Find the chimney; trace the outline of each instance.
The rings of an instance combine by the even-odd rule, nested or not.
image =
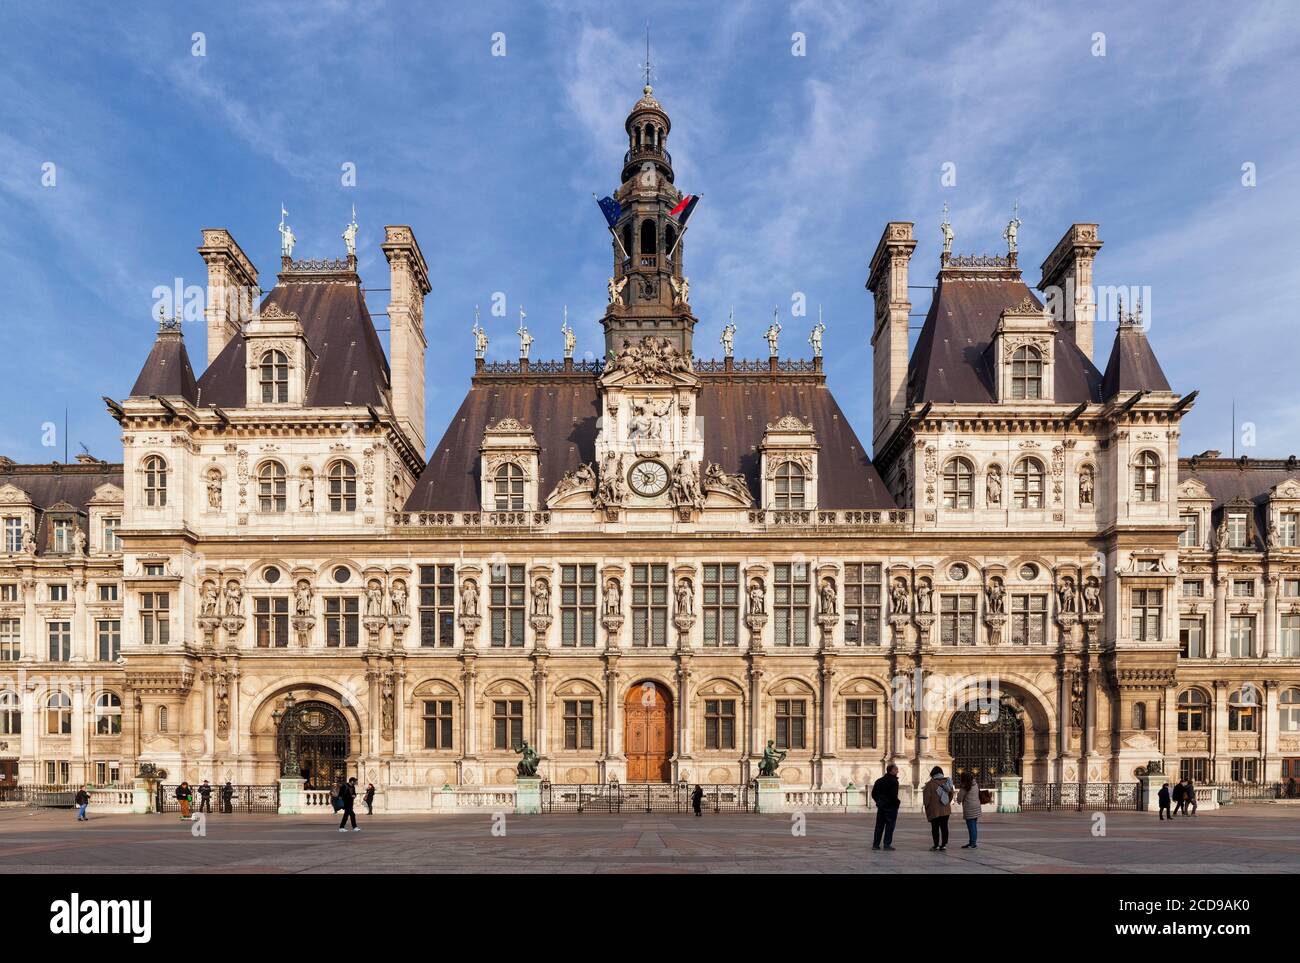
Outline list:
[[[1072,335],[1078,347],[1089,359],[1093,360],[1096,313],[1096,304],[1093,286],[1093,261],[1102,244],[1098,237],[1098,225],[1094,223],[1073,223],[1042,265],[1042,277],[1037,287],[1045,295],[1047,308],[1064,331]]]
[[[423,456],[425,452],[425,352],[427,344],[423,324],[424,298],[431,290],[425,260],[410,226],[385,226],[385,241],[381,246],[390,266],[390,301],[388,307],[392,380],[392,412],[412,445]]]
[[[211,364],[252,313],[253,303],[258,291],[258,271],[226,229],[203,229],[203,244],[198,249],[208,268],[207,306],[205,312],[207,323],[207,363]]]
[[[866,286],[874,296],[874,322],[872,338],[874,403],[873,408],[873,450],[878,454],[902,423],[906,406],[906,386],[908,362],[908,325],[911,306],[908,288],[908,265],[916,245],[912,222],[889,222],[872,257]]]

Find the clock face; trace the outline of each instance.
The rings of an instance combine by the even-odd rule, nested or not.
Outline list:
[[[656,497],[668,487],[669,475],[667,467],[661,462],[651,459],[645,459],[635,463],[630,469],[628,480],[631,489],[637,494],[643,497]]]

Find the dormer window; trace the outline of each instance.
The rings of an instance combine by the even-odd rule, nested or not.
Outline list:
[[[806,477],[803,468],[793,461],[787,461],[779,465],[775,473],[774,506],[777,510],[790,509],[801,509],[805,507],[805,491]]]
[[[53,523],[52,535],[53,551],[57,553],[68,553],[72,551],[73,543],[73,522],[68,519],[55,519]]]
[[[21,551],[22,541],[23,518],[15,516],[6,516],[4,520],[4,544],[6,553],[17,553]]]
[[[1015,351],[1012,361],[1011,380],[1011,397],[1015,400],[1035,400],[1043,397],[1043,364],[1041,354],[1037,348],[1030,346],[1022,346]]]
[[[261,392],[262,403],[287,403],[289,399],[289,365],[287,356],[279,350],[271,350],[264,353],[261,358],[259,380]]]
[[[494,479],[495,501],[495,511],[523,511],[525,506],[525,473],[519,465],[512,463],[505,463],[498,468]]]
[[[287,480],[285,467],[276,461],[270,461],[263,464],[258,471],[259,497],[259,508],[262,513],[284,513],[287,508]]]
[[[167,468],[165,460],[159,456],[150,456],[143,461],[145,506],[150,507],[165,507],[167,503]]]
[[[973,483],[974,471],[970,462],[964,458],[953,458],[945,466],[943,477],[943,506],[948,509],[967,510],[971,509],[973,504]]]
[[[1153,502],[1159,500],[1159,458],[1154,452],[1146,451],[1139,454],[1134,464],[1134,500],[1141,502]]]
[[[1248,515],[1244,512],[1233,512],[1228,515],[1228,525],[1229,547],[1236,549],[1249,547]]]
[[[1016,464],[1013,474],[1013,505],[1019,509],[1041,509],[1043,505],[1045,470],[1042,462],[1032,457],[1026,457]]]
[[[356,510],[356,469],[351,463],[340,460],[331,464],[327,472],[330,510],[334,512],[352,512]]]

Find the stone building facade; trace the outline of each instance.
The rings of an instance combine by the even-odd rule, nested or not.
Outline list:
[[[893,761],[914,784],[935,764],[1035,782],[1128,782],[1153,759],[1205,781],[1275,781],[1300,772],[1300,472],[1295,463],[1179,456],[1180,423],[1194,399],[1171,388],[1135,314],[1122,317],[1104,368],[1094,362],[1093,262],[1101,246],[1096,224],[1073,224],[1043,263],[1035,293],[1022,278],[1013,236],[1006,255],[942,255],[928,317],[909,351],[913,224],[889,222],[868,265],[874,374],[872,449],[861,443],[827,386],[816,335],[813,359],[783,358],[775,323],[766,359],[705,359],[696,354],[679,191],[666,145],[671,121],[648,87],[625,121],[629,140],[612,216],[604,362],[530,360],[526,336],[518,363],[477,361],[464,402],[435,445],[425,447],[426,300],[431,272],[410,227],[386,227],[391,357],[386,357],[367,308],[355,260],[283,260],[274,286],[258,301],[259,272],[226,230],[205,229],[199,251],[209,271],[206,371],[195,377],[179,326],[166,321],[129,396],[107,404],[122,427],[122,464],[0,465],[5,551],[0,570],[0,770],[8,783],[114,782],[148,761],[187,778],[263,785],[292,770],[318,785],[354,773],[406,808],[421,808],[442,786],[509,786],[525,740],[552,782],[748,782],[768,741],[786,754],[778,773],[789,787],[863,785]],[[300,737],[286,760],[288,719]]]

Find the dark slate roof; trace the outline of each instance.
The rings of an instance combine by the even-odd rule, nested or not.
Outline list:
[[[337,282],[297,283],[288,275],[281,275],[281,281],[262,301],[263,310],[274,301],[282,311],[298,315],[311,353],[305,404],[309,407],[335,407],[351,404],[357,406],[385,404],[390,382],[388,361],[364,301],[359,283]],[[246,403],[246,344],[241,332],[227,344],[198,381],[198,405],[214,404],[224,408],[243,408]]]
[[[430,455],[427,466],[405,505],[405,511],[475,511],[480,508],[479,451],[487,425],[508,416],[532,426],[540,451],[539,491],[544,499],[565,472],[594,461],[599,403],[596,378],[588,374],[544,379],[518,376],[476,377],[447,431]],[[717,462],[728,473],[744,474],[757,504],[760,497],[758,448],[768,423],[792,413],[812,423],[819,446],[819,506],[826,509],[888,509],[896,507],[854,431],[820,376],[785,378],[779,376],[743,378],[703,375],[699,406],[705,438],[705,462]]]
[[[1017,308],[1027,296],[1041,308],[1041,304],[1016,272],[999,272],[986,277],[970,276],[970,271],[954,277],[941,271],[930,308],[908,365],[908,403],[993,403],[997,400],[992,342],[1000,315],[1004,310]],[[1055,334],[1055,400],[1060,403],[1101,402],[1101,373],[1067,334],[1059,331]]]
[[[196,381],[180,330],[166,329],[160,330],[150,353],[131,391],[131,397],[165,396],[182,397],[193,404],[197,400]]]
[[[44,554],[48,539],[48,510],[57,505],[66,504],[76,510],[78,526],[88,534],[88,503],[99,487],[107,483],[123,489],[124,481],[122,464],[95,462],[70,464],[0,464],[0,486],[10,484],[26,492],[37,510],[37,524],[36,533],[38,554]]]
[[[1171,391],[1170,386],[1140,325],[1125,323],[1119,325],[1102,384],[1103,397],[1108,400],[1120,393],[1142,390],[1153,391]]]
[[[1213,499],[1212,520],[1215,527],[1219,524],[1224,506],[1232,502],[1247,502],[1255,507],[1255,532],[1267,533],[1267,500],[1270,489],[1289,479],[1300,480],[1300,464],[1294,458],[1286,460],[1238,459],[1194,457],[1179,459],[1179,482],[1191,479],[1202,482]]]

